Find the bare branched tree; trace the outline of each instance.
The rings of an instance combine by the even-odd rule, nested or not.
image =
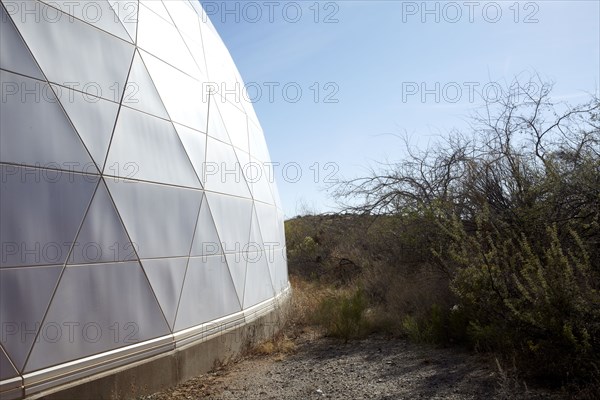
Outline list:
[[[484,107],[473,115],[469,133],[453,132],[440,142],[424,150],[414,149],[404,137],[406,157],[399,162],[382,164],[370,170],[368,176],[344,181],[337,184],[333,192],[345,212],[368,214],[400,214],[430,210],[435,207],[437,211],[455,214],[465,221],[472,220],[484,207],[505,220],[519,225],[525,217],[520,211],[535,209],[538,203],[552,203],[543,208],[553,222],[578,220],[597,221],[600,208],[600,99],[593,96],[587,103],[573,107],[565,103],[554,101],[551,96],[552,84],[544,82],[537,76],[522,83],[517,79],[508,86],[501,97],[486,101]]]

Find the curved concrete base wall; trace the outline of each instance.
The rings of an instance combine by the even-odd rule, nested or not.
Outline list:
[[[62,377],[55,377],[51,380],[36,382],[32,381],[32,385],[19,388],[9,392],[2,392],[2,399],[26,397],[32,399],[40,398],[61,400],[72,399],[125,399],[153,393],[190,379],[214,368],[217,364],[226,363],[240,355],[244,350],[272,337],[282,326],[291,295],[289,288],[277,297],[245,311],[242,319],[232,323],[212,324],[219,329],[207,330],[207,326],[194,328],[195,333],[190,331],[186,336],[173,337],[173,349],[132,363],[130,357],[123,360],[129,364],[120,367],[78,378],[76,371]],[[60,386],[56,386],[56,381],[61,379],[68,382]],[[106,368],[112,366],[106,363]]]

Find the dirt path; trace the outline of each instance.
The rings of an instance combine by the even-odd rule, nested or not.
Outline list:
[[[276,355],[262,356],[249,356],[238,362],[191,380],[176,387],[144,398],[148,400],[195,399],[201,398],[218,399],[380,399],[501,399],[507,398],[528,399],[560,399],[560,395],[549,395],[534,391],[510,393],[502,387],[497,368],[479,356],[450,349],[439,349],[415,345],[404,341],[373,338],[344,344],[327,338],[304,337],[298,340],[296,353],[284,357]]]

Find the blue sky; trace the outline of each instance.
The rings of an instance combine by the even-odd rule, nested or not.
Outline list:
[[[454,128],[465,128],[468,116],[481,102],[479,95],[471,98],[470,94],[486,88],[492,98],[494,88],[512,80],[516,74],[536,71],[544,79],[556,82],[554,95],[574,103],[584,101],[587,93],[597,92],[600,81],[600,9],[598,1],[476,2],[339,1],[335,2],[296,1],[270,2],[203,1],[206,10],[229,50],[248,88],[267,140],[272,160],[282,164],[274,169],[286,217],[293,217],[307,208],[317,212],[335,210],[335,203],[324,189],[328,184],[327,178],[349,178],[366,175],[368,167],[381,162],[399,160],[402,156],[402,143],[395,135],[408,134],[414,144],[423,146]],[[303,177],[296,178],[299,165]]]

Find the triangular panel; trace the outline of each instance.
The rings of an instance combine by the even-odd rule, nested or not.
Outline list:
[[[254,200],[273,205],[275,204],[271,190],[270,181],[274,180],[274,168],[269,164],[259,161],[255,159],[251,159],[248,167],[244,169],[245,175],[247,180],[250,184]]]
[[[243,307],[247,308],[273,297],[274,294],[268,262],[265,252],[253,252],[246,255],[247,261],[245,286]]]
[[[252,134],[250,131],[251,128],[250,125],[254,125],[260,127],[260,123],[257,116],[254,108],[252,99],[248,93],[246,85],[244,88],[246,91],[244,96],[239,103],[235,103],[242,107],[246,113],[248,118],[249,132],[250,140],[252,144]],[[260,130],[260,137],[263,142],[265,141],[264,135],[261,128]],[[240,82],[242,80],[240,76]],[[269,158],[264,161],[271,159]]]
[[[23,368],[26,358],[34,342],[37,332],[42,325],[42,321],[59,278],[62,269],[61,265],[46,267],[8,268],[0,269],[0,323],[3,328],[2,345],[19,370]]]
[[[194,229],[202,198],[202,191],[164,185],[138,182],[131,182],[106,178],[107,184],[126,229],[137,249],[140,258],[173,257],[188,256],[193,237]]]
[[[18,33],[11,19],[6,13],[3,7],[0,5],[0,68],[13,71],[39,79],[43,80],[45,79],[29,50]]]
[[[243,166],[238,159],[233,147],[210,137],[207,138],[207,148],[206,161],[203,175],[204,185],[207,190],[223,193],[246,198],[251,198],[251,194],[243,172]]]
[[[73,85],[75,89],[116,101],[120,99],[133,57],[134,45],[117,37],[108,34],[84,22],[61,13],[42,3],[35,3],[35,13],[20,12],[19,18],[14,19],[15,24],[49,81],[64,86]],[[54,19],[39,17],[59,14]]]
[[[198,80],[177,69],[166,62],[144,51],[140,51],[143,60],[170,116],[173,121],[205,133],[207,129],[208,107],[208,98],[205,79]],[[186,87],[186,91],[181,89]]]
[[[190,258],[175,324],[175,332],[237,312],[241,310],[241,308],[226,264],[222,256],[209,256],[211,257]]]
[[[275,256],[273,260],[274,268],[272,268],[275,272],[275,281],[274,286],[276,293],[279,293],[289,285],[288,278],[287,260],[286,253],[286,248],[284,247],[275,250]]]
[[[141,260],[142,264],[154,292],[169,324],[172,330],[174,325],[176,312],[182,288],[188,260],[187,256],[180,258],[153,259]]]
[[[26,167],[18,167],[0,164],[0,173],[3,178],[0,182],[0,234],[2,250],[1,267],[33,265],[56,265],[65,263],[71,246],[74,241],[97,184],[99,177],[95,175],[84,175],[62,171],[48,171]]]
[[[208,123],[208,135],[213,137],[225,143],[232,144],[228,134],[221,114],[219,110],[219,103],[224,100],[218,95],[210,95],[210,105]]]
[[[255,205],[260,228],[261,235],[264,242],[274,247],[281,247],[285,246],[285,239],[283,231],[283,226],[280,226],[278,219],[278,211],[276,207],[262,203],[256,202]]]
[[[151,78],[138,52],[136,51],[122,104],[129,107],[163,118],[168,119],[169,117]]]
[[[37,342],[34,346],[24,371],[30,372],[61,363],[145,341],[169,334],[169,328],[141,267],[138,262],[99,264],[66,267],[45,320],[61,327],[66,326],[73,321],[78,321],[81,325],[73,336],[65,334]]]
[[[268,249],[266,253],[268,262],[269,262],[269,267],[272,272],[274,272],[274,284],[275,294],[279,293],[289,285],[288,278],[287,266],[286,247],[281,247],[277,248],[273,247]]]
[[[227,132],[232,144],[246,152],[249,152],[249,142],[247,116],[244,111],[243,111],[228,101],[222,101],[218,103],[219,110],[225,124]]]
[[[210,23],[209,19],[204,11],[204,10],[199,2],[192,0],[188,3],[200,18],[200,21],[202,21],[202,23]]]
[[[285,247],[286,245],[285,237],[284,218],[284,214],[282,210],[281,209],[277,209],[277,232],[282,244],[281,243],[281,247]],[[261,229],[261,233],[262,235],[262,231]]]
[[[240,304],[244,303],[243,302],[244,296],[244,289],[246,277],[247,269],[247,259],[246,254],[240,252],[236,253],[228,253],[225,255],[230,274],[232,278],[236,291]]]
[[[136,244],[131,242],[115,209],[104,182],[101,181],[97,189],[77,238],[68,262],[70,264],[105,263],[136,260]]]
[[[273,179],[273,181],[269,182],[275,206],[281,211],[283,208],[279,194],[278,188],[276,183]]]
[[[17,372],[2,348],[0,347],[0,381],[13,378],[18,376],[18,372]]]
[[[207,80],[206,75],[207,77],[206,71],[205,73],[206,66],[203,48],[201,42],[201,38],[199,37],[195,40],[190,39],[190,37],[184,33],[181,34],[191,54],[197,65],[203,79]]]
[[[250,158],[249,154],[239,149],[240,148],[233,147],[236,159],[239,163],[241,174],[243,181],[241,182],[246,182],[247,187],[250,191],[251,195],[250,197],[253,198],[252,191],[252,184],[248,179],[249,175],[247,174],[252,173],[252,169],[250,167]]]
[[[100,169],[103,168],[111,137],[114,128],[119,107],[118,103],[113,102],[62,87],[52,85],[60,101],[68,116],[87,148],[89,152]]]
[[[6,99],[0,108],[0,162],[30,165],[37,165],[48,168],[98,173],[90,157],[77,133],[73,128],[53,93],[49,85],[27,78],[4,71],[0,71],[0,83],[3,88],[10,86],[33,89],[38,91],[39,97],[33,95],[22,98],[20,94],[12,95],[5,94]],[[40,95],[45,92],[45,96]]]
[[[141,6],[144,6],[151,10],[158,15],[167,21],[167,22],[172,23],[172,21],[165,7],[162,2],[163,1],[157,0],[152,0],[148,1],[142,1]]]
[[[207,138],[206,134],[175,123],[174,125],[189,158],[202,184],[204,184],[203,179],[203,169],[205,165],[206,149],[206,142]]]
[[[125,1],[119,0],[107,0],[113,9],[114,13],[127,31],[130,38],[135,42],[137,34],[137,26],[138,14],[139,2],[136,0],[129,0]]]
[[[264,246],[260,231],[260,228],[258,224],[256,213],[255,209],[253,207],[249,243],[249,247],[247,251],[260,251],[264,250]]]
[[[200,29],[200,22],[197,14],[191,8],[186,1],[168,1],[164,3],[168,11],[171,19],[177,27],[189,51],[196,63],[201,73],[205,76],[205,68],[206,64],[204,58],[204,54]]]
[[[212,215],[205,196],[204,196],[200,210],[197,223],[191,252],[191,256],[219,255],[223,253],[222,246],[215,225]]]
[[[263,257],[267,257],[267,261],[269,261],[266,251],[267,251],[263,242],[259,224],[257,218],[255,209],[253,209],[252,218],[250,238],[248,250],[247,255],[248,260],[255,260],[256,257],[259,257],[254,253],[261,252]],[[268,262],[268,266],[272,283],[274,287],[275,281],[275,272],[274,267],[272,263]]]
[[[118,178],[137,179],[197,188],[201,187],[199,180],[180,140],[171,122],[131,109],[123,106],[119,114],[104,173]]]
[[[200,28],[198,15],[191,10],[189,6],[185,4],[187,1],[165,1],[164,5],[167,9],[171,19],[179,31],[183,34],[188,36],[196,42],[201,42]]]
[[[132,40],[109,4],[107,0],[94,0],[93,6],[86,6],[85,3],[81,4],[70,0],[40,0],[60,10],[65,13],[97,27],[120,38],[131,42]]]
[[[244,86],[244,84],[238,80],[235,71],[235,65],[228,51],[216,30],[210,21],[206,16],[206,23],[201,24],[202,38],[208,71],[208,77],[211,82],[217,82],[227,88],[235,88],[238,83]]]
[[[241,252],[246,250],[248,246],[252,213],[252,201],[247,199],[208,192],[206,192],[208,203],[212,212],[216,227],[225,253]]]
[[[146,7],[140,7],[139,11],[138,34],[138,47],[159,58],[167,62],[184,73],[196,79],[200,79],[203,75],[186,46],[177,28],[160,17]]]
[[[258,160],[262,162],[267,162],[271,159],[269,153],[263,133],[262,128],[254,122],[249,118],[248,124],[248,128],[250,145],[250,153],[253,158]]]

